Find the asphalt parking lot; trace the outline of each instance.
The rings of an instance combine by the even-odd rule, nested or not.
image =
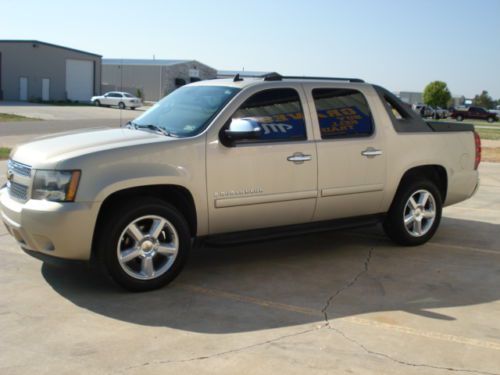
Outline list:
[[[434,239],[424,246],[412,248],[398,247],[386,239],[379,227],[310,235],[276,241],[221,248],[205,248],[194,251],[186,268],[179,278],[166,288],[149,293],[129,294],[116,287],[98,273],[85,267],[58,267],[46,265],[22,253],[4,229],[0,228],[0,333],[0,374],[159,374],[172,373],[267,374],[278,373],[301,374],[440,374],[453,373],[500,374],[500,164],[482,163],[481,168],[481,187],[473,199],[445,209],[442,225]],[[0,171],[3,180],[5,165],[2,161]]]
[[[13,114],[39,120],[33,120],[9,122],[0,122],[0,147],[13,147],[18,144],[27,142],[35,138],[49,134],[70,131],[78,129],[101,127],[118,127],[139,116],[147,107],[138,108],[137,110],[120,110],[116,108],[111,108],[87,106],[57,106],[18,102],[13,103],[7,102],[0,102],[0,113],[4,113]]]

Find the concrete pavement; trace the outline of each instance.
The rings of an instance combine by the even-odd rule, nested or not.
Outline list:
[[[67,121],[74,120],[111,119],[116,119],[119,115],[120,110],[116,108],[86,106],[58,105],[37,104],[24,102],[8,102],[0,101],[0,113],[5,113],[45,120],[63,120]],[[143,112],[147,107],[139,108],[135,111],[129,110],[123,110],[124,116],[132,116],[126,112]],[[140,114],[135,113],[133,116],[137,116]]]
[[[424,246],[403,249],[385,238],[379,227],[317,234],[275,241],[222,248],[207,248],[194,251],[186,268],[179,278],[168,287],[150,293],[129,294],[116,287],[98,273],[85,267],[57,267],[45,265],[21,252],[12,238],[0,229],[0,329],[0,373],[5,374],[68,374],[81,373],[104,374],[170,374],[185,373],[208,374],[305,374],[440,374],[455,373],[500,374],[500,255],[500,164],[482,163],[481,169],[482,186],[472,200],[445,209],[441,227],[433,240]]]

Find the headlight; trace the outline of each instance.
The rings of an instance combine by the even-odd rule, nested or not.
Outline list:
[[[32,199],[62,202],[69,202],[74,201],[76,194],[81,173],[79,170],[71,171],[38,170],[36,170],[33,184],[32,195]]]

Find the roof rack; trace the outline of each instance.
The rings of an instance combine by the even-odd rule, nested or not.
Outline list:
[[[243,77],[240,76],[240,74],[236,74],[233,79],[234,82],[243,81],[243,78],[262,78],[266,81],[280,81],[288,79],[313,80],[317,80],[340,81],[358,83],[364,83],[365,81],[361,79],[357,78],[352,78],[330,77],[308,76],[283,76],[276,72],[267,73],[262,75],[246,75]]]
[[[357,78],[350,78],[330,77],[326,77],[304,76],[283,76],[275,72],[271,72],[260,77],[265,79],[263,81],[280,81],[286,79],[292,79],[315,80],[321,80],[342,81],[351,82],[364,83],[365,81],[361,79]]]
[[[325,77],[305,76],[285,76],[282,78],[287,79],[294,79],[315,80],[323,80],[340,81],[353,82],[360,83],[364,83],[365,81],[361,79],[357,78],[351,78],[331,77]]]

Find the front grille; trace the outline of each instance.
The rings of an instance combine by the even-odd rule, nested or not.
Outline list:
[[[7,183],[7,186],[9,194],[12,198],[15,198],[21,200],[27,200],[28,196],[28,187],[24,185],[12,181]]]
[[[28,165],[17,162],[11,159],[9,159],[7,164],[8,170],[12,171],[15,174],[27,177],[31,177],[31,175],[32,167]]]

